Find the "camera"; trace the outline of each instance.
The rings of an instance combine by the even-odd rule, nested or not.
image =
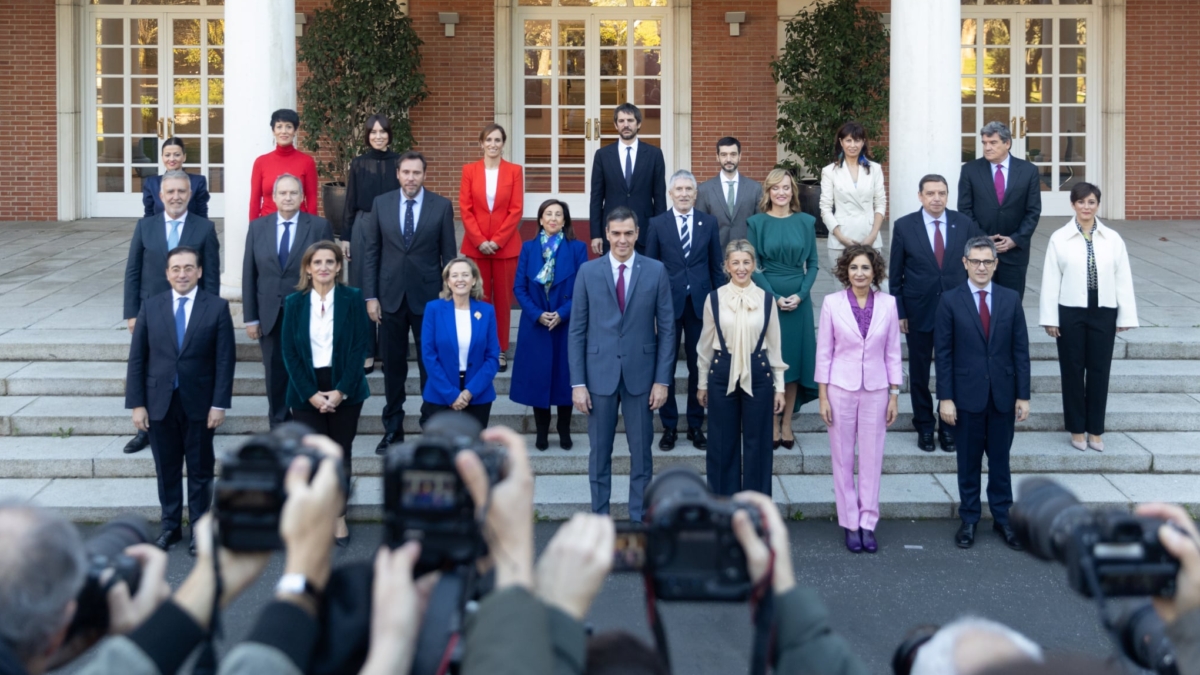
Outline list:
[[[132,514],[120,517],[101,526],[94,535],[85,542],[86,572],[84,585],[77,597],[77,609],[67,634],[68,641],[83,633],[91,633],[98,637],[108,632],[110,619],[107,597],[108,590],[118,582],[124,581],[128,586],[131,596],[137,593],[141,577],[141,566],[137,560],[124,554],[125,548],[150,541],[150,532],[145,519]]]
[[[1139,667],[1161,675],[1178,675],[1178,669],[1174,648],[1166,634],[1166,626],[1149,601],[1132,602],[1125,606],[1113,622],[1113,632],[1119,635],[1122,652]]]
[[[222,459],[220,476],[215,489],[215,513],[221,545],[233,551],[264,551],[282,549],[283,545],[279,530],[281,511],[286,500],[285,477],[291,463],[296,457],[303,456],[310,458],[312,469],[309,478],[310,482],[322,461],[334,461],[343,495],[349,495],[349,480],[342,463],[303,445],[303,436],[313,433],[307,426],[292,421],[278,426],[269,433],[254,436],[239,448],[226,454]]]
[[[748,598],[753,587],[744,552],[732,529],[732,516],[739,511],[746,511],[760,537],[765,536],[760,513],[750,505],[714,496],[698,472],[690,466],[681,465],[668,468],[653,480],[644,493],[648,507],[642,524],[618,524],[618,535],[614,553],[614,570],[640,570],[652,583],[655,597],[661,600],[690,601],[742,601]]]
[[[465,413],[449,411],[432,416],[418,439],[392,446],[387,453],[384,469],[384,512],[386,544],[393,549],[412,539],[421,542],[421,553],[416,569],[420,572],[469,564],[488,553],[476,513],[476,506],[455,466],[455,457],[461,450],[472,450],[479,456],[492,487],[502,479],[507,453],[502,446],[482,442],[480,438],[481,425]]]

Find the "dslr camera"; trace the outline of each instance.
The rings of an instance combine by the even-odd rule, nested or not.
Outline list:
[[[108,632],[110,619],[107,592],[115,584],[123,581],[127,584],[131,596],[137,593],[140,583],[142,570],[140,564],[136,559],[124,554],[125,548],[150,541],[150,533],[145,518],[131,514],[122,516],[99,527],[96,533],[85,542],[86,571],[85,582],[77,597],[77,609],[68,631],[66,640],[70,641],[81,635],[88,635],[95,640]]]
[[[614,569],[619,571],[640,570],[652,585],[654,596],[661,600],[688,601],[744,601],[749,597],[754,585],[748,571],[745,554],[732,529],[732,516],[739,511],[747,512],[760,538],[765,535],[760,513],[750,505],[713,495],[699,473],[691,466],[679,465],[668,468],[654,478],[645,491],[646,510],[643,523],[619,523],[614,553]]]
[[[349,480],[342,463],[303,445],[303,436],[313,433],[306,425],[289,421],[268,433],[254,436],[239,448],[226,454],[222,459],[220,476],[215,489],[215,513],[221,545],[233,551],[265,551],[283,549],[279,530],[281,513],[287,495],[284,483],[289,466],[296,457],[303,456],[310,458],[312,470],[309,477],[310,483],[322,461],[334,461],[343,495],[349,496]]]

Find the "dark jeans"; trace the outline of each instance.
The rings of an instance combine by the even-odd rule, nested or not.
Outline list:
[[[687,384],[687,429],[702,429],[705,417],[705,410],[699,403],[696,396],[698,381],[697,348],[704,322],[696,313],[690,297],[685,299],[685,307],[681,318],[676,321],[676,337],[683,340],[688,373]],[[668,398],[660,410],[660,418],[664,429],[677,429],[679,416],[676,398],[675,377],[673,371],[670,378]]]
[[[467,414],[476,419],[483,429],[489,426],[490,413],[492,402],[481,404],[470,404],[460,412]],[[426,402],[422,406],[422,417],[421,424],[424,425],[425,421],[440,412],[454,410],[451,406]],[[465,390],[465,372],[460,371],[460,391]]]
[[[384,362],[384,377],[386,402],[382,416],[383,425],[386,433],[398,433],[403,431],[404,409],[406,398],[405,386],[408,374],[408,340],[410,331],[414,338],[420,385],[423,392],[426,381],[426,373],[421,357],[421,339],[423,315],[415,314],[407,297],[396,313],[382,312],[380,337]]]
[[[1067,431],[1074,434],[1088,433],[1097,436],[1103,434],[1111,364],[1116,332],[1117,308],[1099,307],[1098,292],[1092,289],[1089,293],[1088,308],[1082,308],[1059,306],[1059,323],[1060,337],[1056,339],[1062,385],[1064,420]]]
[[[212,501],[214,468],[213,430],[207,429],[207,420],[192,420],[187,417],[176,389],[165,417],[159,421],[151,421],[149,433],[151,447],[156,466],[158,494],[162,511],[161,522],[163,531],[180,528],[182,520],[182,492],[183,468],[186,461],[189,522],[194,525],[209,509]]]

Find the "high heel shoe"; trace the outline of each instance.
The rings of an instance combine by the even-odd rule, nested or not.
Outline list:
[[[792,439],[781,438],[780,443],[783,448],[790,450],[794,448],[796,444],[796,440],[794,435]]]
[[[865,528],[861,528],[860,534],[863,550],[869,553],[876,553],[878,549],[878,543],[874,535],[874,532]]]
[[[863,544],[859,530],[851,530],[847,528],[843,528],[845,531],[845,544],[847,549],[853,553],[860,553],[863,549]]]
[[[1074,440],[1073,437],[1070,441],[1071,446],[1080,451],[1084,451],[1088,448],[1088,444],[1084,441],[1080,440],[1081,441]]]
[[[1088,439],[1087,443],[1087,447],[1093,450],[1100,452],[1104,451],[1104,442],[1101,440],[1093,441]]]

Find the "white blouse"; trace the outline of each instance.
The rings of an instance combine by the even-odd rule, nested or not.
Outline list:
[[[1058,306],[1085,308],[1089,305],[1087,285],[1088,267],[1087,244],[1074,218],[1051,235],[1047,246],[1040,297],[1039,325],[1060,327]],[[1114,230],[1104,225],[1097,218],[1094,222],[1092,240],[1097,274],[1099,307],[1117,308],[1117,326],[1123,328],[1138,327],[1136,300],[1126,245],[1120,235]]]
[[[493,169],[485,168],[486,188],[486,196],[489,211],[494,210],[494,205],[498,187],[498,181],[499,167]]]
[[[886,215],[887,203],[882,166],[875,162],[870,162],[870,172],[860,165],[857,183],[853,179],[847,161],[839,167],[832,163],[821,171],[821,192],[819,205],[823,222],[830,232],[840,227],[843,236],[856,241],[863,241],[873,228],[875,214]],[[834,236],[829,236],[827,245],[829,249],[845,249],[844,245]],[[873,248],[882,249],[882,231],[872,244]]]
[[[311,309],[309,330],[311,348],[314,368],[323,368],[331,366],[333,346],[333,309],[334,293],[332,288],[326,297],[322,298],[315,289],[310,292]]]
[[[730,282],[718,288],[720,328],[730,355],[730,376],[726,394],[732,394],[739,385],[747,393],[753,396],[751,360],[763,328],[765,292],[758,286],[752,284],[743,289]],[[715,353],[721,346],[712,312],[711,297],[706,298],[703,314],[703,326],[697,349],[698,389],[708,390],[708,371]],[[778,394],[785,391],[784,377],[788,367],[781,357],[781,335],[779,327],[777,307],[772,302],[771,317],[763,343],[772,372],[774,389]]]
[[[467,369],[468,355],[470,346],[472,331],[470,309],[455,309],[455,319],[458,348],[458,363],[460,372],[465,372]]]

